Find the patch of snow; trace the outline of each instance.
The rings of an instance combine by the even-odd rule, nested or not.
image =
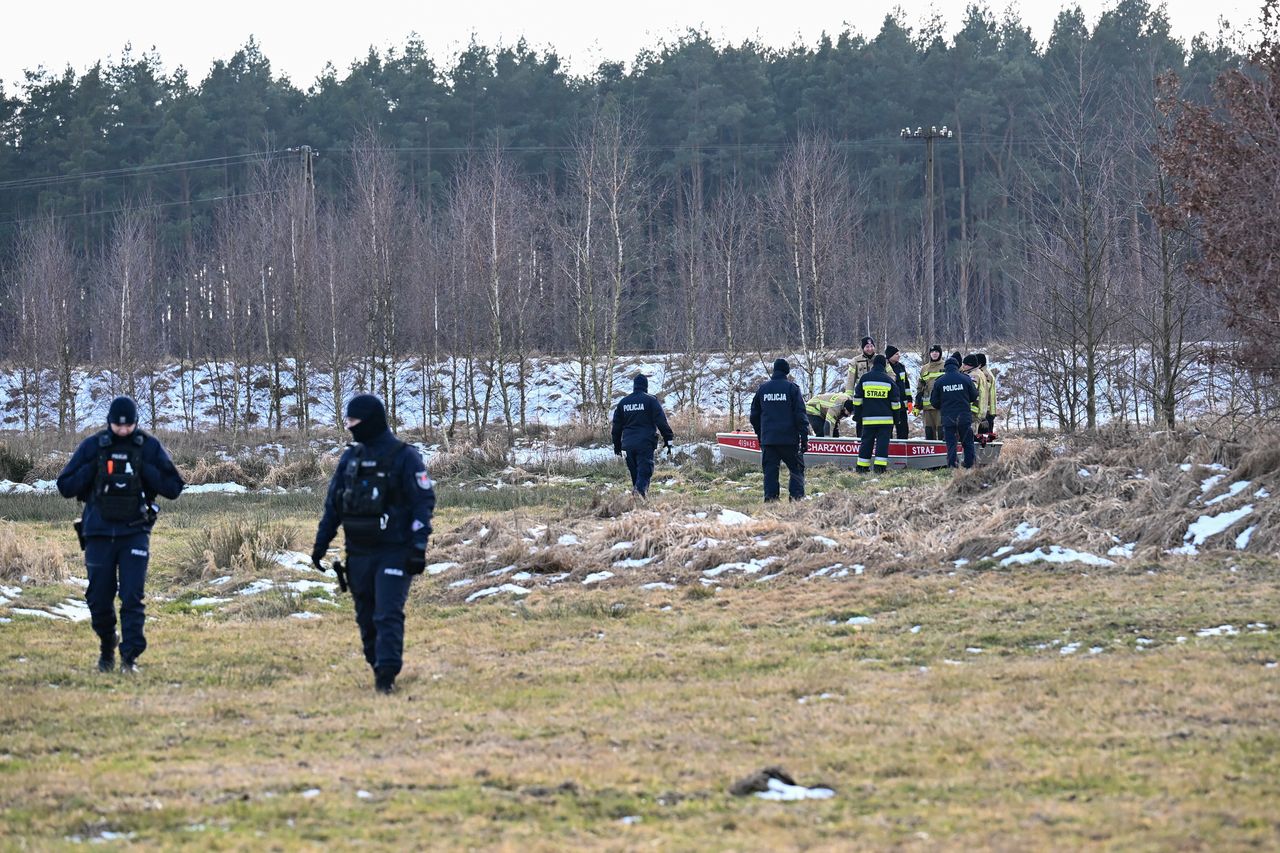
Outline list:
[[[1080,648],[1082,644],[1078,642],[1075,642],[1064,645],[1060,650],[1060,655],[1070,655],[1076,653]]]
[[[188,485],[183,488],[183,495],[198,494],[216,493],[231,494],[246,494],[249,490],[241,484],[233,483],[213,483],[192,485]]]
[[[1077,473],[1079,477],[1086,478],[1091,476],[1091,472],[1090,472],[1085,468],[1080,468]]]
[[[852,616],[842,623],[837,620],[830,620],[828,624],[834,625],[838,624],[855,625],[859,626],[873,624],[875,620],[871,617],[867,616]]]
[[[641,588],[645,590],[675,590],[677,587],[673,584],[665,582],[652,582],[641,585]]]
[[[1013,541],[1017,542],[1028,541],[1040,532],[1040,528],[1033,526],[1024,520],[1015,528],[1014,533]]]
[[[305,579],[285,583],[283,586],[294,591],[301,593],[305,593],[317,589],[323,589],[327,594],[334,595],[338,587],[336,583],[332,583],[321,581],[305,580]]]
[[[1089,654],[1094,655],[1102,653],[1104,651],[1103,647],[1098,646],[1094,646],[1089,648]]]
[[[922,625],[915,625],[910,629],[910,633],[915,634],[920,633],[922,629]]]
[[[966,558],[961,558],[954,561],[954,565],[956,568],[960,568],[968,564],[969,564],[970,560]]]
[[[1206,502],[1204,506],[1212,506],[1226,501],[1236,496],[1252,485],[1250,481],[1242,480],[1231,484],[1228,491]]]
[[[971,654],[976,655],[984,653],[984,649],[976,647],[966,647],[965,652]]]
[[[1246,549],[1253,534],[1257,528],[1257,524],[1249,527],[1236,537],[1235,546],[1237,550],[1242,550]]]
[[[475,581],[471,578],[465,578],[450,583],[449,588],[463,588],[472,585]]]
[[[545,580],[547,584],[552,584],[562,582],[570,577],[570,573],[565,572],[563,573],[559,573],[547,576]]]
[[[189,605],[196,607],[211,606],[230,602],[231,598],[217,597],[201,597],[192,600]]]
[[[828,548],[833,548],[838,546],[838,542],[835,540],[825,536],[816,535],[811,537],[812,540],[821,545]]]
[[[1115,546],[1109,549],[1107,553],[1108,556],[1131,559],[1134,555],[1137,542]]]
[[[373,798],[373,794],[366,790],[359,790],[355,793],[357,798],[363,800],[369,800]]]
[[[303,611],[301,612],[297,612],[290,614],[291,618],[302,620],[318,620],[322,618],[320,615],[312,612]]]
[[[514,563],[501,568],[488,572],[486,576],[493,577],[499,577],[513,572],[517,567]]]
[[[743,513],[729,509],[723,509],[720,513],[716,520],[720,525],[733,526],[740,525],[749,523],[754,520],[749,516]]]
[[[997,558],[1009,553],[1013,552],[1015,548],[1011,546],[1002,546],[994,552],[992,556],[995,558]]]
[[[258,594],[271,590],[274,586],[273,580],[265,579],[258,579],[247,586],[235,592],[236,595],[242,596],[246,596]]]
[[[68,599],[65,601],[52,607],[50,612],[63,617],[73,622],[81,622],[89,620],[91,615],[86,602]]]
[[[525,582],[532,581],[535,577],[531,572],[523,571],[512,575],[511,580],[514,582]]]
[[[589,574],[582,582],[583,585],[588,585],[600,582],[614,577],[614,573],[609,571],[601,571],[599,572]]]
[[[1271,496],[1270,492],[1263,486],[1256,491],[1254,497],[1261,499],[1265,499]]]
[[[762,799],[778,801],[796,801],[810,799],[828,799],[834,797],[835,791],[829,788],[810,788],[799,785],[789,785],[775,778],[770,778],[768,782],[768,790],[763,792],[756,792],[755,796]]]
[[[630,541],[620,541],[611,546],[610,551],[621,551],[630,549],[634,546],[634,542]]]
[[[73,576],[68,578],[64,581],[69,585],[76,586],[82,588],[87,589],[89,582],[87,578],[82,578]]]
[[[805,696],[798,699],[798,704],[806,704],[810,701],[825,701],[840,698],[835,694],[825,692],[815,696]]]
[[[1185,544],[1194,547],[1202,545],[1211,537],[1223,532],[1240,520],[1251,514],[1255,507],[1251,504],[1247,504],[1237,509],[1212,516],[1202,515],[1193,523],[1189,527],[1184,537]]]
[[[1019,564],[1031,564],[1037,562],[1060,563],[1079,563],[1095,566],[1112,566],[1116,564],[1112,561],[1086,552],[1082,552],[1052,544],[1047,552],[1040,547],[1031,552],[1010,555],[1001,560],[1000,565],[1005,566]]]
[[[13,587],[0,585],[0,597],[6,598],[10,600],[16,599],[22,594],[22,589],[18,587]]]
[[[12,608],[11,611],[14,614],[28,616],[32,616],[54,620],[58,619],[59,617],[51,613],[42,610],[26,608]]]
[[[314,572],[315,570],[311,563],[311,559],[309,555],[294,551],[284,551],[272,555],[272,559],[278,564],[291,569],[303,571],[309,571]]]
[[[1205,479],[1201,482],[1200,489],[1202,495],[1206,494],[1218,485],[1221,481],[1225,479],[1225,474],[1215,474]]]
[[[1197,637],[1205,638],[1219,636],[1233,636],[1239,634],[1239,630],[1233,625],[1228,624],[1199,630],[1195,633]]]
[[[580,539],[575,534],[567,533],[562,535],[557,539],[557,544],[562,546],[577,545],[581,544]]]
[[[1152,638],[1140,637],[1135,640],[1136,645],[1141,646],[1152,646],[1155,642]]]
[[[459,567],[461,564],[457,562],[440,562],[427,565],[425,570],[428,575],[437,575],[449,570]]]
[[[631,825],[640,823],[642,819],[640,816],[632,815],[628,815],[619,819],[619,822],[625,825]]]
[[[512,583],[506,583],[499,586],[479,590],[471,594],[465,599],[467,603],[483,598],[504,593],[516,595],[527,595],[531,590]]]
[[[613,567],[621,569],[642,567],[647,565],[656,560],[657,558],[652,556],[641,558],[629,558],[618,561],[612,563]]]
[[[0,617],[0,624],[8,624],[12,622],[11,618],[5,617]]]
[[[234,578],[231,576],[221,576],[208,582],[208,586],[221,586],[231,582]]]
[[[319,796],[321,793],[320,789],[314,788],[303,791],[300,795],[305,799],[312,799]]]

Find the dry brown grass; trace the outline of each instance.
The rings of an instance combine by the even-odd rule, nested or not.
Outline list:
[[[258,485],[250,481],[248,474],[236,460],[210,459],[202,456],[193,465],[178,468],[186,483],[193,485],[216,483],[237,483],[247,486]]]
[[[37,582],[54,582],[63,580],[70,571],[69,556],[58,543],[30,535],[30,531],[12,522],[0,522],[0,579],[12,581],[27,577]]]

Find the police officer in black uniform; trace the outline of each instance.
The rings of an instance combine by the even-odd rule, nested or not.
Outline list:
[[[945,363],[945,372],[934,383],[931,393],[931,405],[940,412],[943,434],[947,449],[948,467],[957,467],[957,441],[963,445],[963,468],[973,468],[976,456],[972,426],[978,410],[978,389],[973,380],[960,371],[960,361],[954,353]]]
[[[755,394],[751,405],[750,422],[761,446],[764,478],[764,501],[769,502],[778,500],[780,496],[779,472],[781,463],[785,463],[789,471],[789,496],[792,501],[804,498],[804,454],[808,448],[809,426],[804,407],[804,401],[798,386],[787,378],[790,371],[789,362],[779,357],[773,364],[772,378],[761,385]]]
[[[412,578],[425,570],[425,552],[435,504],[434,487],[418,451],[397,439],[389,429],[384,406],[376,396],[364,394],[352,398],[346,408],[346,425],[355,439],[342,456],[328,488],[324,509],[311,557],[318,569],[340,524],[345,536],[347,573],[366,660],[374,670],[376,691],[387,695],[395,691],[395,681],[401,669],[404,637],[404,609]]]
[[[634,493],[642,498],[646,497],[654,469],[654,455],[657,445],[657,435],[661,434],[667,450],[670,451],[673,435],[661,403],[648,393],[648,381],[646,375],[638,374],[633,378],[633,393],[623,398],[615,409],[612,421],[612,439],[615,456],[624,454]]]
[[[86,599],[91,615],[91,624],[100,641],[99,672],[114,670],[117,644],[120,650],[122,672],[137,672],[136,661],[146,648],[144,590],[149,558],[149,535],[158,514],[157,496],[176,500],[185,484],[159,440],[137,428],[137,406],[131,398],[122,395],[111,402],[107,416],[108,428],[83,440],[55,482],[61,495],[85,502],[77,530],[85,556],[88,579]],[[121,602],[119,620],[123,639],[116,635],[115,599],[118,593]]]

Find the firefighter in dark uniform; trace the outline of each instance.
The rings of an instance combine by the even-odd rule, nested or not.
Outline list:
[[[905,367],[901,363],[900,349],[891,345],[886,347],[885,356],[887,363],[887,368],[894,376],[898,385],[900,398],[903,404],[894,414],[895,435],[898,440],[906,440],[909,436],[909,429],[908,416],[912,408],[909,376]]]
[[[857,468],[858,473],[870,473],[874,464],[875,471],[882,473],[887,471],[889,462],[888,451],[896,413],[902,406],[898,382],[886,369],[886,358],[882,355],[875,355],[872,370],[860,376],[854,389],[853,404],[861,416],[862,431]]]
[[[638,374],[633,378],[633,393],[623,398],[615,409],[612,421],[612,439],[615,456],[624,453],[634,495],[645,498],[654,470],[654,455],[657,445],[657,437],[659,432],[669,453],[673,435],[662,406],[658,399],[648,393],[648,381],[646,375]]]
[[[433,483],[417,450],[399,440],[390,432],[383,403],[375,396],[364,394],[352,398],[346,408],[346,425],[355,440],[342,455],[329,486],[312,553],[312,562],[323,571],[321,562],[340,525],[345,533],[347,575],[366,660],[374,670],[376,691],[391,694],[402,665],[405,620],[404,609],[412,578],[425,570],[425,554],[435,503]]]
[[[943,434],[947,449],[948,467],[957,467],[957,441],[964,446],[963,468],[973,468],[976,456],[972,426],[978,410],[978,391],[976,383],[960,370],[961,361],[953,356],[946,360],[944,374],[935,381],[931,394],[931,406],[940,412]]]
[[[804,408],[804,401],[798,386],[787,378],[791,368],[785,359],[779,358],[773,362],[772,378],[761,385],[753,397],[750,414],[750,422],[761,446],[764,478],[764,501],[769,502],[778,500],[780,496],[779,472],[781,463],[785,463],[789,472],[789,496],[792,501],[804,498],[804,466],[803,455],[807,451],[809,427]]]
[[[861,339],[861,353],[851,361],[846,375],[845,390],[852,395],[858,380],[861,376],[872,369],[874,356],[876,355],[876,341],[870,336],[866,336]],[[862,436],[862,428],[859,413],[856,409],[854,414],[855,424],[855,435]]]
[[[185,484],[159,440],[137,428],[137,406],[129,396],[114,398],[108,410],[108,428],[83,440],[56,480],[61,496],[85,502],[77,530],[84,553],[88,578],[86,599],[91,615],[91,624],[100,641],[99,671],[111,671],[115,666],[115,651],[119,645],[121,672],[137,672],[136,661],[146,648],[144,590],[149,558],[149,535],[158,514],[157,496],[176,500]],[[115,597],[120,598],[120,638],[116,633]]]

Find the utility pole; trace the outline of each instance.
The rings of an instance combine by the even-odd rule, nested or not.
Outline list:
[[[901,128],[900,137],[905,140],[924,140],[926,147],[926,163],[925,168],[926,190],[925,241],[925,293],[922,302],[925,307],[923,320],[924,346],[932,345],[935,339],[936,295],[935,291],[934,204],[934,143],[936,139],[951,139],[955,134],[944,125],[940,128],[933,126],[927,129],[917,127],[913,130],[908,127]]]

